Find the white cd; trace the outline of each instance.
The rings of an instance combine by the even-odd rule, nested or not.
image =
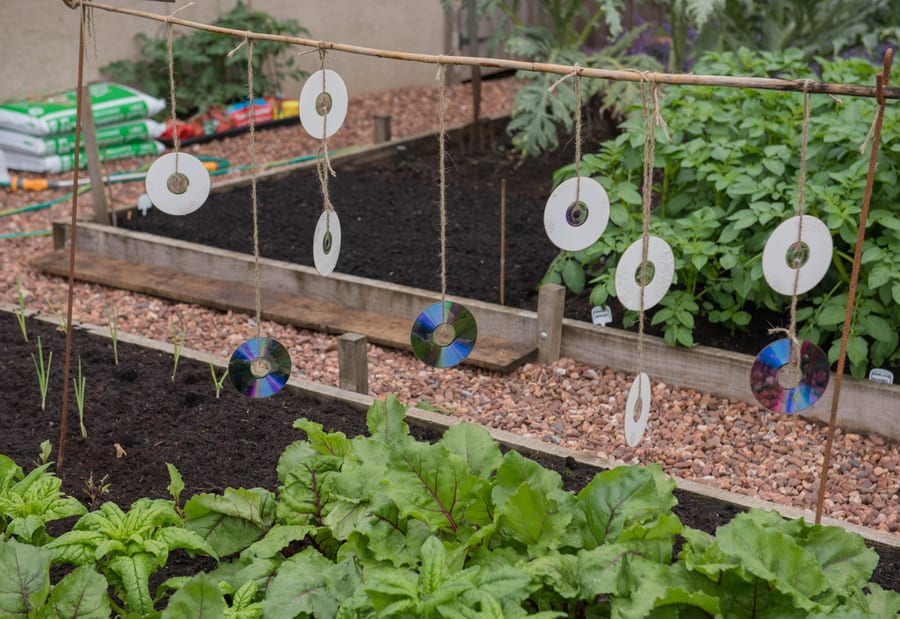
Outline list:
[[[209,172],[200,160],[189,154],[172,152],[159,157],[151,166],[145,178],[146,192],[155,207],[170,215],[186,215],[192,213],[205,203],[210,191],[210,179]]]
[[[326,276],[332,273],[336,265],[339,256],[341,245],[341,229],[339,219],[335,211],[326,211],[321,214],[314,233],[313,248],[314,265],[320,275]]]
[[[302,88],[299,100],[299,107],[300,119],[303,127],[313,138],[320,139],[330,137],[340,128],[345,119],[348,106],[348,94],[344,81],[335,71],[325,69],[315,72],[307,80]]]
[[[626,403],[625,414],[625,435],[628,446],[633,447],[637,446],[640,442],[646,429],[649,417],[650,397],[650,381],[646,374],[641,371],[632,383]],[[635,413],[639,406],[639,417],[635,420]]]
[[[648,275],[652,275],[644,287],[643,306],[645,310],[654,306],[662,300],[672,283],[674,275],[674,255],[668,243],[660,238],[651,235],[648,240],[647,265]],[[641,310],[640,270],[643,244],[643,239],[639,239],[628,247],[621,257],[616,268],[615,283],[617,297],[621,304],[629,310]]]
[[[831,235],[826,225],[816,217],[804,215],[802,219],[802,231],[799,215],[783,221],[772,233],[765,245],[762,260],[763,274],[770,287],[777,292],[784,295],[793,295],[796,278],[796,293],[801,294],[810,290],[820,282],[827,272],[831,262],[833,250],[833,243]],[[796,269],[791,265],[796,260],[801,265]]]
[[[553,244],[563,250],[576,251],[587,248],[601,236],[609,221],[609,201],[607,193],[597,181],[587,177],[575,178],[564,181],[552,192],[547,201],[544,213],[544,222],[546,233]]]

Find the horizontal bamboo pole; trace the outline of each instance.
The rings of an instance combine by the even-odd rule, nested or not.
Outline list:
[[[877,92],[874,86],[819,82],[811,80],[790,80],[752,77],[641,72],[636,70],[618,70],[472,56],[455,56],[415,53],[359,46],[291,36],[252,32],[220,27],[170,16],[162,15],[84,0],[84,6],[156,21],[243,38],[263,40],[374,57],[422,63],[508,69],[565,75],[573,73],[583,77],[619,81],[638,82],[645,81],[665,84],[759,89],[801,92],[805,90],[812,93],[877,98]],[[900,87],[884,88],[883,96],[887,99],[900,99]]]

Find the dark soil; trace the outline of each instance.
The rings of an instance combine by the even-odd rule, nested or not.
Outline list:
[[[64,491],[90,506],[109,499],[124,508],[140,497],[167,498],[168,475],[165,463],[173,463],[182,474],[186,486],[182,501],[199,492],[221,492],[227,487],[265,487],[274,490],[277,485],[276,464],[285,446],[304,435],[291,427],[294,420],[303,416],[352,437],[366,431],[365,414],[343,403],[313,400],[287,388],[268,399],[255,400],[244,397],[227,383],[217,399],[209,366],[182,358],[172,381],[173,355],[120,342],[118,347],[119,363],[115,365],[111,340],[73,331],[73,360],[81,358],[86,384],[85,421],[88,437],[81,437],[74,398],[69,402],[68,430],[62,474]],[[0,340],[4,354],[0,359],[0,369],[8,396],[0,403],[0,451],[28,471],[37,461],[41,442],[49,439],[54,446],[52,459],[58,458],[58,448],[65,335],[53,326],[28,320],[29,343],[25,342],[13,315],[0,315]],[[735,506],[679,492],[676,512],[686,525],[712,532],[740,511]],[[570,458],[539,457],[540,464],[559,472],[567,488],[576,491],[588,483],[597,471]],[[41,410],[39,389],[32,358],[39,336],[45,354],[54,351],[46,411]],[[873,580],[886,587],[900,590],[900,556],[883,554]],[[176,552],[156,579],[208,568],[209,563]],[[439,432],[410,423],[413,434],[421,440],[437,440]],[[91,497],[86,489],[90,480],[110,484],[107,494]],[[128,454],[117,457],[116,443]]]
[[[537,303],[537,286],[558,250],[548,239],[543,224],[544,206],[552,189],[553,172],[574,160],[574,146],[570,143],[539,158],[522,159],[505,144],[503,136],[494,136],[482,152],[474,154],[466,143],[449,143],[446,170],[447,293],[499,304],[500,298],[501,201],[503,180],[506,184],[506,234],[504,304],[535,311]],[[341,221],[342,247],[335,271],[439,292],[440,288],[439,163],[437,155],[410,154],[394,166],[382,164],[358,171],[343,171],[339,160],[334,165],[337,175],[329,182],[329,192]],[[322,209],[322,193],[314,169],[258,182],[257,193],[260,256],[313,267],[313,233]],[[204,206],[186,217],[172,217],[155,209],[119,224],[125,228],[244,253],[253,252],[252,202],[249,186],[212,194]],[[745,332],[732,333],[699,317],[694,336],[698,343],[755,355],[772,340],[767,332],[773,325],[784,326],[785,317],[771,312],[757,312]],[[567,292],[566,317],[591,322],[590,287],[580,297]],[[585,149],[590,149],[610,134],[597,120],[592,141],[586,141]],[[614,298],[610,300],[615,326],[620,326],[623,310]],[[647,321],[647,332],[658,336],[662,333]]]

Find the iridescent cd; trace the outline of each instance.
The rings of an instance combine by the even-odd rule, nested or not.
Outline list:
[[[416,357],[424,363],[434,367],[445,368],[454,366],[461,362],[469,355],[475,344],[477,336],[477,326],[473,315],[461,304],[450,302],[439,302],[431,305],[419,314],[412,327],[411,334],[411,347]]]
[[[795,361],[791,362],[791,339],[784,338],[767,345],[756,358],[751,368],[750,385],[753,395],[762,406],[771,411],[791,414],[804,410],[814,404],[826,390],[830,376],[827,356],[819,347],[809,341],[803,340],[800,346],[799,371]]]
[[[237,390],[250,398],[263,398],[273,395],[282,389],[290,376],[291,360],[288,352],[277,340],[270,338],[251,338],[242,343],[231,356],[228,369],[228,377]]]

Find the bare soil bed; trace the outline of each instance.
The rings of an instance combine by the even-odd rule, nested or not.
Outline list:
[[[210,368],[191,359],[180,358],[173,381],[174,358],[171,354],[120,342],[115,365],[112,341],[74,329],[73,334],[73,359],[80,357],[87,383],[84,421],[88,437],[81,437],[76,405],[70,400],[62,489],[91,507],[92,498],[87,491],[88,480],[109,483],[109,491],[93,501],[112,500],[124,508],[140,497],[167,498],[168,475],[165,463],[175,464],[186,484],[183,500],[199,492],[221,492],[227,487],[265,487],[274,490],[278,483],[274,467],[286,445],[305,436],[291,427],[293,420],[304,417],[352,437],[366,431],[364,414],[345,403],[310,399],[288,388],[267,399],[248,399],[227,383],[217,399]],[[29,342],[25,342],[14,316],[0,313],[0,342],[5,353],[0,359],[0,367],[9,396],[0,402],[0,452],[10,457],[28,471],[38,457],[40,442],[49,439],[57,446],[62,402],[62,367],[66,335],[53,325],[28,319]],[[677,491],[679,503],[675,511],[686,525],[711,532],[741,511],[736,506]],[[560,473],[567,489],[578,490],[590,481],[598,470],[573,460],[549,456],[536,458],[541,464]],[[38,384],[31,357],[40,336],[44,353],[54,352],[46,410],[41,410]],[[872,580],[889,589],[900,590],[900,556],[883,554]],[[209,567],[204,559],[191,559],[178,551],[157,578]],[[421,440],[437,440],[439,431],[411,423],[412,433]]]

